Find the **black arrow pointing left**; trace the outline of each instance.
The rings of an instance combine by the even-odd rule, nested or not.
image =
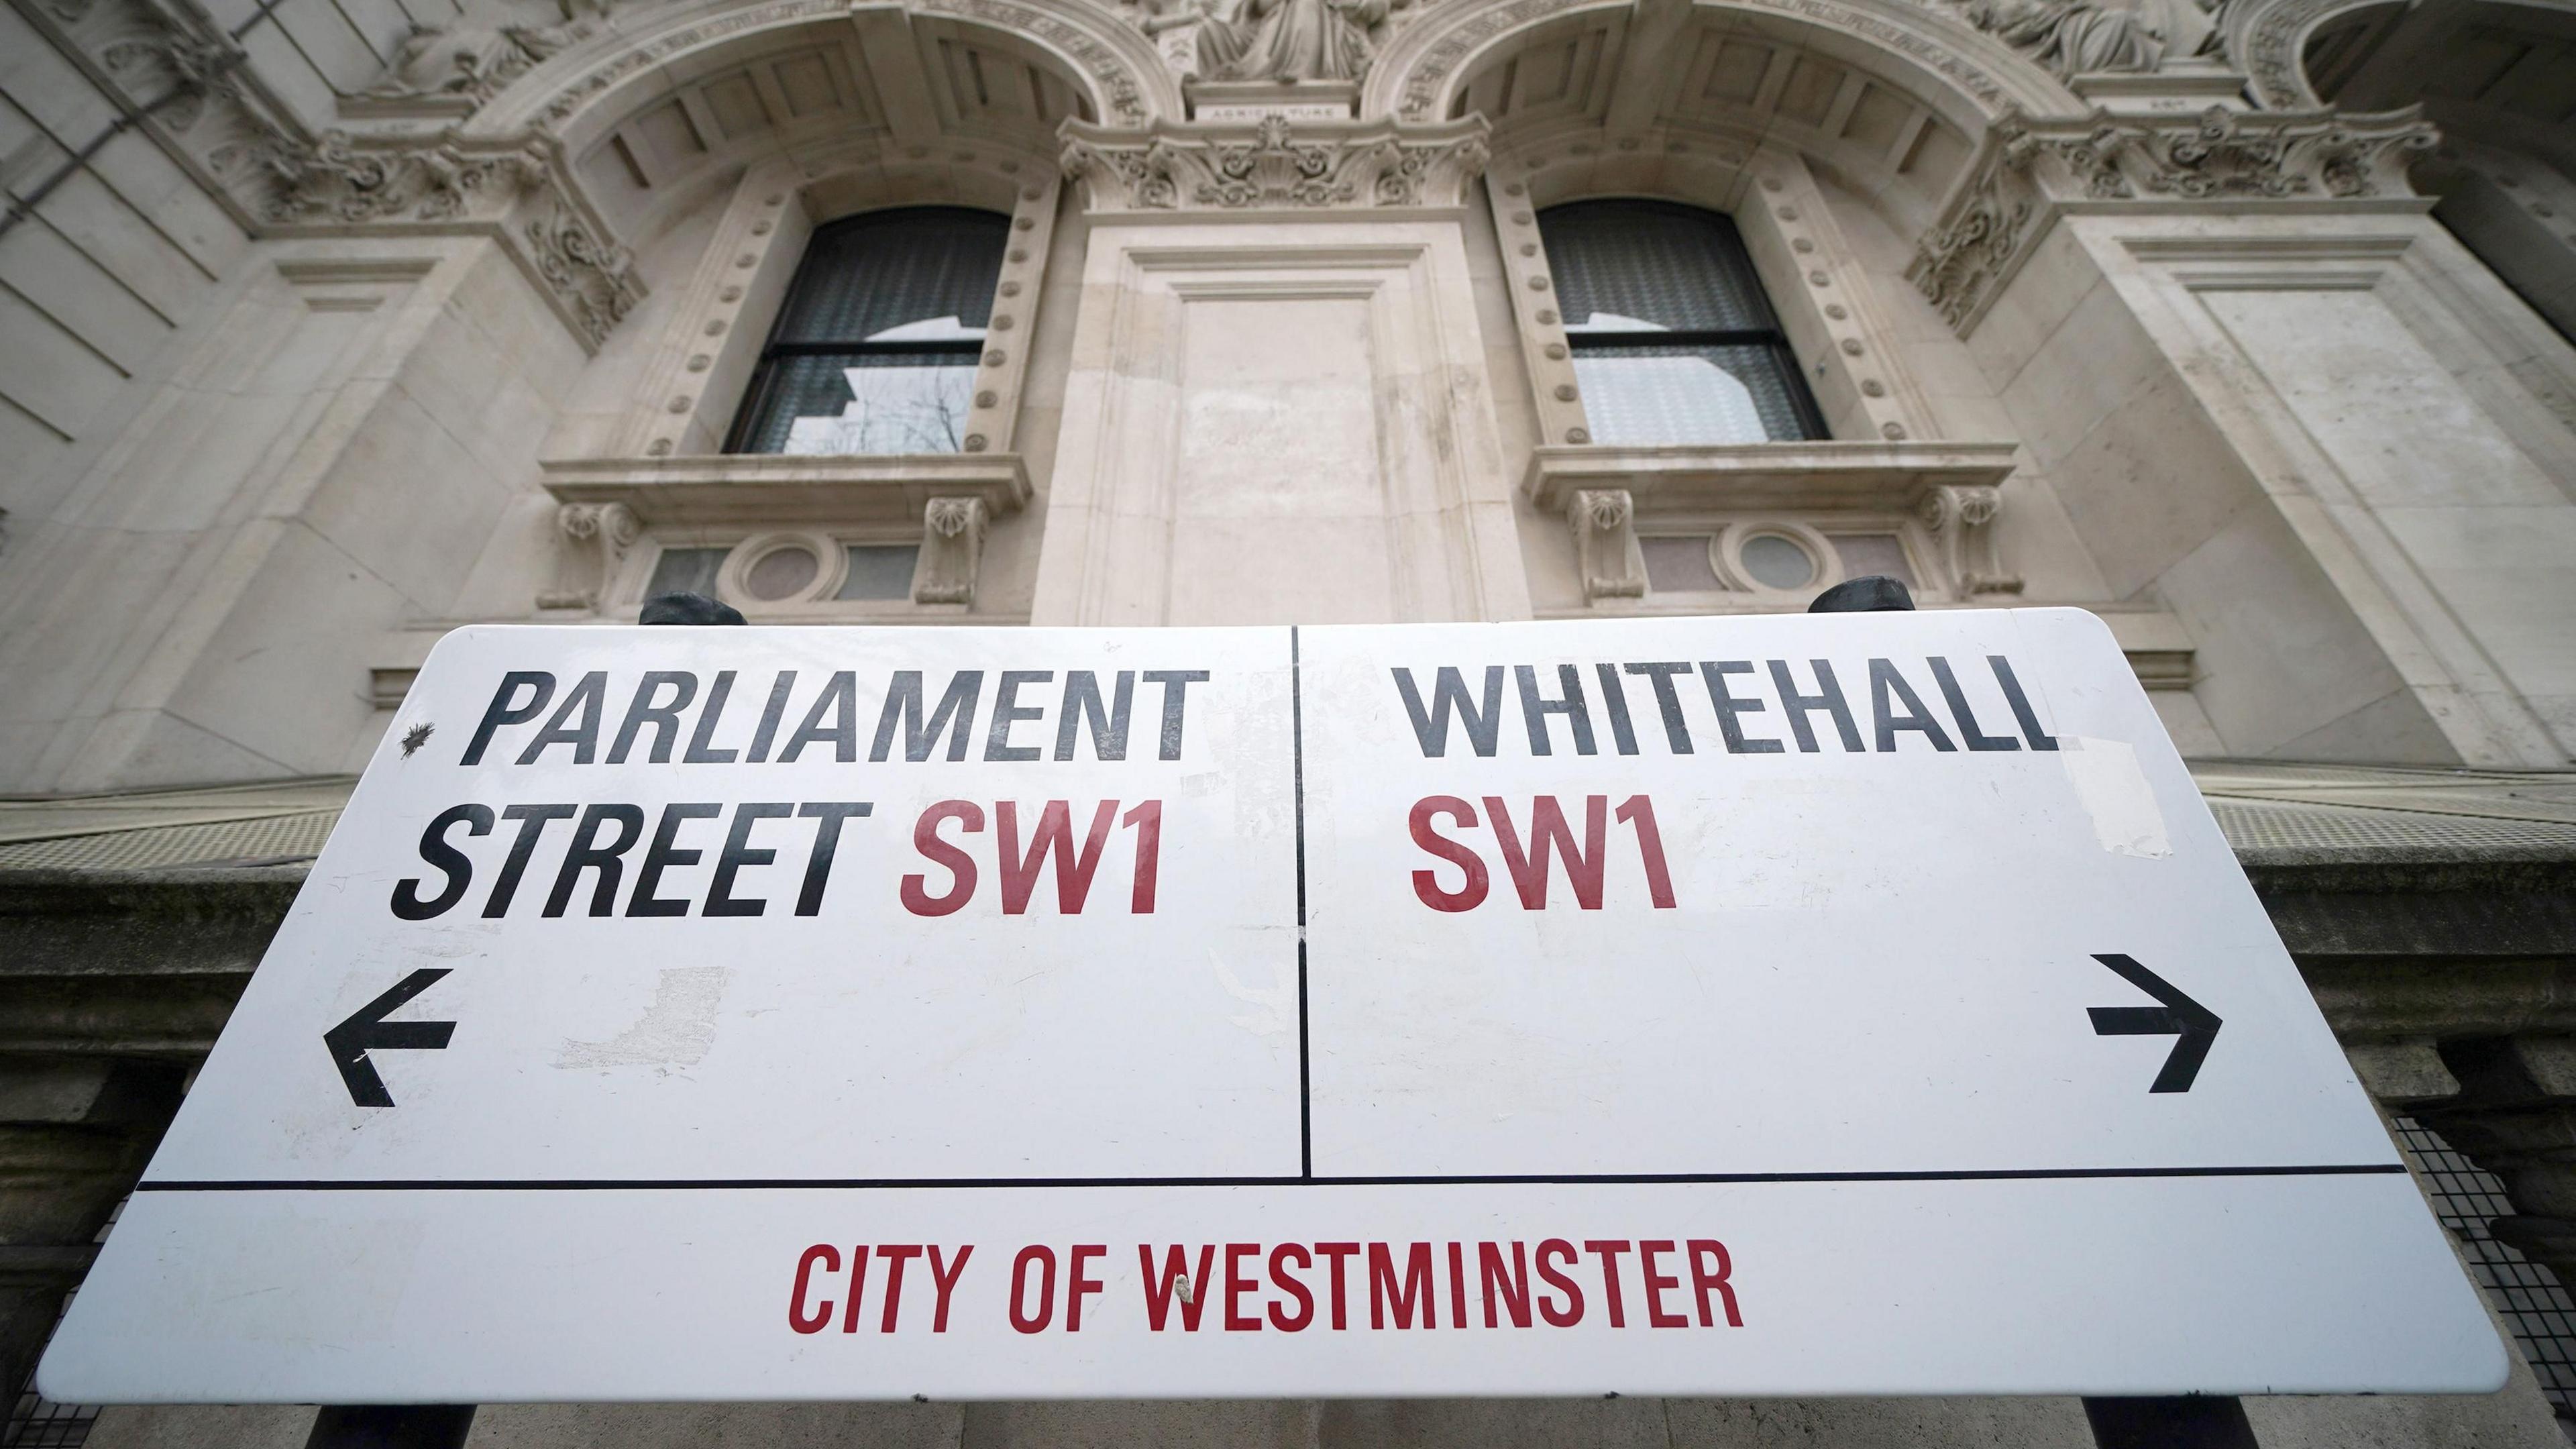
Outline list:
[[[435,1050],[447,1048],[456,1025],[453,1021],[418,1022],[390,1022],[383,1019],[450,973],[449,968],[425,968],[414,972],[324,1034],[324,1041],[356,1106],[389,1107],[396,1105],[367,1053],[373,1049]]]

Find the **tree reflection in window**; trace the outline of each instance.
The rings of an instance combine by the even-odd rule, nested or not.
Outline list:
[[[1754,443],[1822,438],[1826,429],[1732,222],[1721,215],[1668,203],[1626,200],[1575,203],[1539,215],[1591,433],[1596,443],[1634,445]]]
[[[809,244],[727,445],[729,453],[902,454],[959,451],[1008,232],[1007,217],[957,208],[912,208],[866,214],[819,228]]]

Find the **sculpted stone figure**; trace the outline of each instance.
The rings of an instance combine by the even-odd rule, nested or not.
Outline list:
[[[381,99],[404,99],[426,96],[457,95],[484,102],[510,81],[589,33],[588,24],[577,22],[550,26],[508,25],[415,26],[388,67],[386,76],[364,94]]]
[[[1230,8],[1208,17],[1198,30],[1198,67],[1201,78],[1230,81],[1356,81],[1366,74],[1371,58],[1370,30],[1383,23],[1402,0],[1237,0]]]
[[[2153,72],[2168,54],[2193,55],[2204,46],[2215,29],[2206,8],[2195,0],[1968,0],[1964,13],[1975,24],[2021,50],[2062,79],[2089,72]]]

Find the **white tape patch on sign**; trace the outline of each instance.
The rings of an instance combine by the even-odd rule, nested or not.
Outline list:
[[[1408,1395],[2440,1392],[2498,1388],[2507,1362],[2497,1336],[2108,631],[2078,610],[1477,625],[1142,630],[465,628],[438,645],[45,1358],[39,1383],[59,1401],[401,1402]]]

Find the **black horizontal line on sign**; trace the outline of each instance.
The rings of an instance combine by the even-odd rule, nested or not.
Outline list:
[[[2402,1162],[2359,1164],[1771,1173],[1581,1174],[1364,1176],[1255,1176],[1068,1178],[962,1178],[500,1179],[270,1180],[163,1180],[138,1183],[139,1192],[358,1191],[495,1191],[868,1189],[1360,1187],[1519,1185],[1653,1185],[1906,1182],[2363,1175],[2405,1173]]]

